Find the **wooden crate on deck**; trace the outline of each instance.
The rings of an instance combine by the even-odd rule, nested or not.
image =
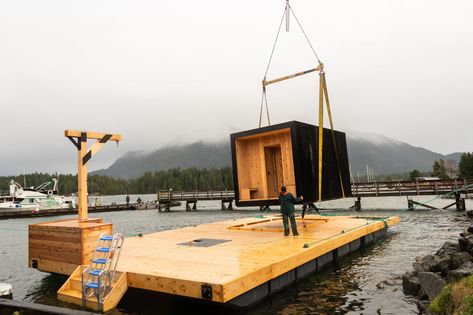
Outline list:
[[[29,256],[28,261],[29,267],[38,269],[43,271],[67,275],[71,274],[77,266],[89,264],[100,234],[104,233],[108,234],[112,233],[112,223],[103,223],[103,219],[97,218],[82,221],[78,221],[77,219],[46,222],[29,225]]]

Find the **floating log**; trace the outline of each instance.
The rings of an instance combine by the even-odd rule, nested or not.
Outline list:
[[[35,217],[57,216],[71,214],[77,214],[78,210],[75,208],[65,208],[43,209],[36,211],[26,210],[19,208],[21,209],[14,209],[0,210],[0,219],[20,218]],[[91,213],[107,212],[118,211],[139,210],[146,209],[156,209],[158,205],[152,204],[145,204],[141,205],[135,204],[112,204],[114,205],[109,205],[93,206],[88,208],[88,212]]]
[[[5,314],[2,312],[11,312],[7,314],[46,314],[69,315],[96,315],[96,313],[89,312],[80,310],[74,310],[60,307],[41,304],[22,301],[17,301],[8,299],[4,299],[0,298],[0,313]]]

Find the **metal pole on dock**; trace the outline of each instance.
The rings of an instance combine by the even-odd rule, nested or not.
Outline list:
[[[466,177],[464,180],[465,192],[465,196],[468,200],[469,197],[468,192],[468,187]]]

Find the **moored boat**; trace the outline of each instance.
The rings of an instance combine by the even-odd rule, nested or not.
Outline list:
[[[58,180],[54,178],[52,180],[35,187],[24,188],[18,183],[13,180],[10,183],[9,194],[4,195],[0,195],[0,210],[7,210],[9,209],[38,211],[45,209],[72,208],[75,206],[75,198],[72,196],[62,196],[58,195]]]

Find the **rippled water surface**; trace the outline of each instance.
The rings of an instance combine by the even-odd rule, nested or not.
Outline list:
[[[196,311],[211,314],[231,313],[266,314],[417,314],[416,302],[403,294],[400,278],[404,272],[410,270],[415,256],[434,252],[447,240],[456,240],[459,232],[468,224],[463,215],[454,211],[425,210],[421,211],[405,211],[407,204],[406,197],[366,198],[361,201],[365,210],[355,215],[399,215],[402,223],[390,229],[386,239],[355,254],[349,255],[335,265],[300,282],[250,309],[244,311],[222,308],[216,305],[148,293],[137,290],[129,290],[114,314],[147,313],[173,314]],[[56,300],[56,292],[65,280],[63,276],[52,275],[27,268],[27,229],[29,224],[66,218],[74,216],[61,217],[0,220],[0,282],[8,282],[14,286],[14,299],[30,301],[47,304],[72,307]],[[129,235],[172,229],[214,221],[234,219],[259,215],[260,211],[252,210],[214,211],[220,207],[219,203],[203,202],[199,204],[200,211],[195,212],[176,211],[169,213],[160,213],[156,210],[132,211],[92,214],[91,217],[101,217],[114,224],[114,231]],[[353,204],[353,198],[348,200],[327,202],[320,205],[332,214],[356,214],[352,212],[332,209],[346,209]],[[430,200],[434,197],[419,197],[414,200],[429,201],[431,205],[446,206],[451,200]],[[469,199],[467,209],[473,209],[473,204]],[[120,201],[123,196],[108,199]]]

